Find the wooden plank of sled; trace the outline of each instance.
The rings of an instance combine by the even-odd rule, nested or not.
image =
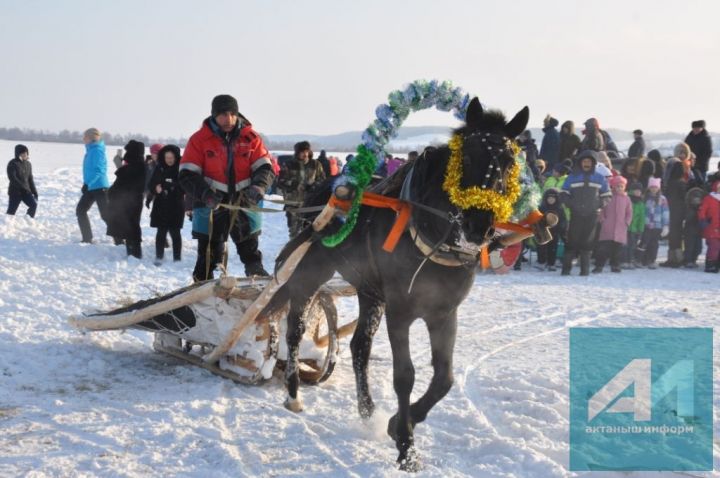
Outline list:
[[[306,240],[292,252],[273,276],[262,292],[246,310],[242,317],[234,326],[222,342],[202,359],[207,363],[215,363],[232,348],[248,326],[254,322],[276,293],[289,279],[312,244],[311,240]],[[312,223],[312,228],[316,231],[322,230],[335,215],[335,207],[328,203]]]
[[[183,293],[140,309],[132,310],[123,313],[86,316],[76,316],[70,317],[69,322],[73,327],[90,330],[105,330],[126,328],[134,324],[147,320],[171,310],[198,302],[218,294],[223,291],[232,290],[236,284],[236,279],[232,277],[224,277],[216,281],[208,282]]]
[[[206,363],[201,357],[186,353],[181,350],[154,345],[154,349],[159,352],[167,354],[179,359],[207,370],[214,374],[231,380],[237,383],[248,385],[253,385],[257,383],[257,381],[243,377],[233,372],[222,369],[213,363]]]

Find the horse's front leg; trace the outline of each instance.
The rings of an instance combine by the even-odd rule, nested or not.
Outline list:
[[[358,294],[359,308],[359,316],[357,326],[350,344],[352,353],[353,367],[355,375],[359,414],[363,418],[368,418],[373,414],[375,406],[370,394],[368,379],[368,362],[371,351],[373,338],[378,328],[384,309],[383,303],[360,290]]]
[[[398,401],[398,412],[390,421],[388,425],[388,432],[395,440],[399,455],[397,460],[402,470],[413,471],[417,470],[417,463],[414,448],[413,426],[410,415],[410,395],[414,385],[415,373],[409,349],[409,328],[412,321],[405,318],[399,318],[389,313],[387,313],[387,324],[393,358],[393,382]]]
[[[300,412],[304,409],[299,394],[299,344],[305,331],[305,324],[303,320],[303,313],[310,301],[309,297],[302,299],[291,299],[290,306],[290,310],[287,317],[287,329],[286,333],[287,355],[285,374],[285,384],[288,395],[284,403],[285,407],[294,412]]]
[[[457,325],[457,310],[455,309],[446,315],[433,318],[425,319],[430,337],[432,356],[433,376],[428,389],[419,400],[411,405],[410,414],[413,426],[425,420],[430,409],[448,393],[453,383],[453,354],[456,337]]]

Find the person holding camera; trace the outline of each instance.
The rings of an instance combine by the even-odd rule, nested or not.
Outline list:
[[[205,119],[200,130],[191,136],[180,162],[178,181],[187,195],[193,199],[193,235],[198,241],[198,255],[193,275],[195,282],[213,278],[213,271],[223,259],[225,244],[230,235],[235,243],[241,260],[244,264],[246,275],[269,275],[263,267],[258,237],[260,232],[255,221],[237,207],[249,208],[257,205],[273,182],[275,177],[268,152],[259,134],[253,129],[252,125],[239,111],[237,100],[229,95],[218,95],[212,100],[211,116]]]

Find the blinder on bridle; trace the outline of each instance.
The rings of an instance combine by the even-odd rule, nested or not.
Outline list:
[[[463,158],[463,172],[460,183],[461,187],[466,188],[474,186],[484,189],[495,190],[503,195],[507,191],[504,177],[504,169],[509,161],[513,160],[513,154],[510,138],[497,133],[479,132],[474,132],[464,137]],[[480,162],[483,151],[491,156],[484,169]],[[477,150],[476,156],[468,153],[472,150]]]

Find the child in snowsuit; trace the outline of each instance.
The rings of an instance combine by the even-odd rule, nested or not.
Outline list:
[[[600,217],[601,226],[599,238],[600,245],[596,259],[596,266],[592,272],[597,273],[601,272],[607,260],[610,259],[611,271],[621,273],[620,260],[623,246],[627,240],[628,229],[633,217],[633,210],[631,201],[625,191],[627,180],[621,176],[615,176],[610,179],[610,184],[612,191],[612,197],[610,201],[602,210]]]
[[[563,204],[570,209],[570,218],[567,236],[567,241],[564,253],[562,269],[562,275],[570,275],[573,260],[576,255],[580,255],[580,275],[589,276],[590,255],[593,248],[599,211],[605,198],[610,195],[607,183],[604,177],[595,171],[597,160],[596,152],[587,150],[582,152],[577,156],[573,171],[564,182],[561,196]]]
[[[641,262],[637,256],[636,249],[645,227],[645,203],[643,199],[643,186],[639,181],[631,184],[628,190],[628,195],[632,203],[632,220],[627,232],[627,242],[624,251],[624,264],[621,266],[626,269],[634,269],[641,266]]]
[[[665,236],[669,233],[670,216],[667,199],[661,192],[661,178],[654,177],[649,179],[648,184],[648,189],[645,195],[645,227],[642,238],[641,245],[637,247],[641,253],[641,264],[650,269],[656,269],[656,261],[660,238]]]
[[[174,145],[166,145],[158,151],[157,165],[149,182],[149,192],[145,203],[147,208],[153,202],[150,226],[157,228],[155,245],[156,255],[155,265],[159,265],[164,257],[164,250],[168,232],[171,236],[173,251],[173,261],[181,261],[182,240],[180,233],[184,220],[184,192],[178,182],[179,165],[181,157],[180,149]]]
[[[705,272],[717,273],[720,269],[720,181],[715,181],[711,187],[711,192],[706,196],[703,199],[698,212],[698,218],[702,226],[704,226],[702,234],[706,241],[707,247],[705,267]]]
[[[28,148],[25,145],[17,144],[14,150],[14,158],[7,164],[7,174],[9,182],[8,189],[9,200],[7,214],[11,216],[15,214],[21,202],[25,203],[28,207],[26,214],[31,217],[35,216],[38,196],[33,177]]]
[[[555,188],[550,188],[544,193],[539,210],[544,214],[550,213],[555,214],[558,218],[557,224],[550,229],[552,236],[552,240],[545,244],[538,246],[538,264],[545,264],[545,268],[549,271],[556,271],[555,265],[557,254],[557,249],[560,238],[565,236],[566,230],[566,224],[565,215],[560,202],[560,191]]]

